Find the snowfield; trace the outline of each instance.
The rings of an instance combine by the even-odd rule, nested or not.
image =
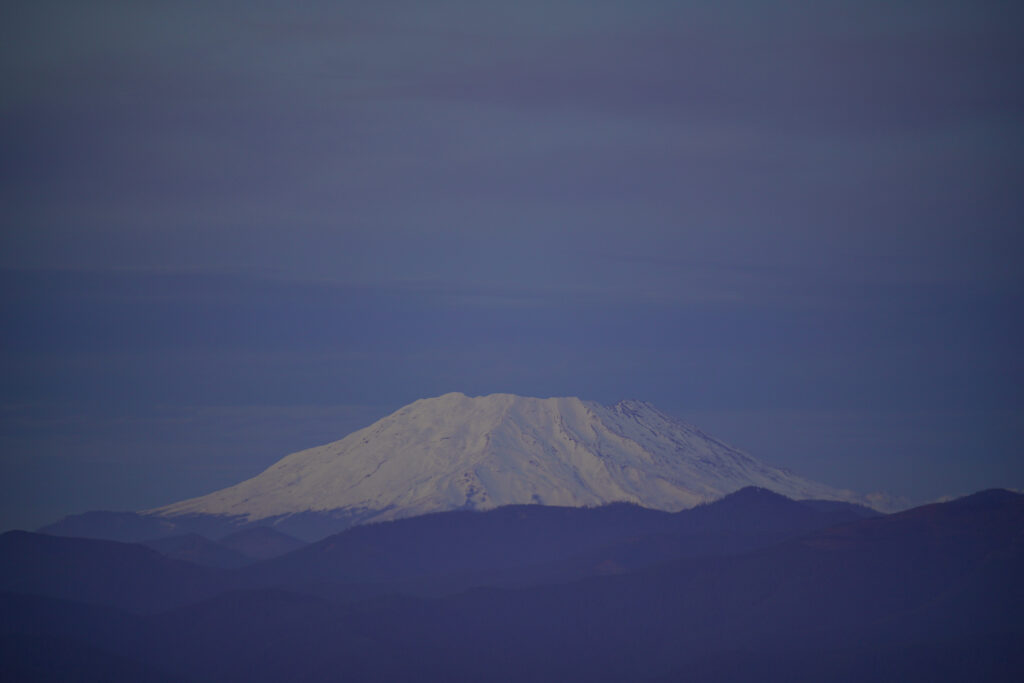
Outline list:
[[[865,503],[864,498],[849,491],[835,489],[765,464],[683,422],[670,417],[643,401],[622,401],[610,407],[572,397],[539,399],[503,394],[474,397],[453,392],[439,397],[419,400],[338,441],[288,455],[257,476],[228,488],[147,512],[170,517],[194,514],[236,516],[249,522],[305,512],[337,510],[359,512],[364,522],[380,521],[452,509],[487,509],[510,504],[590,506],[625,500],[650,508],[673,511],[692,507],[753,484],[795,499],[826,499]]]

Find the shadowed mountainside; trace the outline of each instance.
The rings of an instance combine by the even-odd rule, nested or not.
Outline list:
[[[165,537],[145,541],[141,544],[155,550],[166,557],[205,566],[227,569],[232,569],[283,555],[303,547],[306,543],[275,529],[267,527],[249,527],[216,541],[213,541],[196,533]]]
[[[4,595],[2,636],[76,642],[85,658],[188,679],[226,681],[329,680],[652,681],[897,680],[901,681],[1016,680],[1024,655],[1024,495],[993,491],[893,515],[849,521],[751,549],[685,553],[610,575],[535,583],[514,589],[483,586],[431,599],[392,595],[346,603],[271,587],[228,590],[259,567],[313,566],[316,553],[355,575],[386,570],[402,578],[400,546],[408,553],[410,572],[456,570],[479,551],[478,568],[528,569],[538,564],[508,566],[499,547],[519,548],[533,559],[580,556],[581,545],[553,552],[559,523],[600,539],[592,552],[624,552],[634,538],[598,538],[612,520],[624,531],[650,523],[656,536],[693,528],[716,529],[716,533],[786,531],[785,515],[798,512],[785,500],[753,490],[691,512],[690,522],[665,513],[641,522],[649,512],[623,505],[589,511],[608,517],[588,532],[586,524],[564,522],[564,509],[542,510],[546,522],[520,519],[521,508],[446,518],[454,530],[468,519],[493,533],[465,529],[457,533],[467,550],[455,560],[413,556],[416,536],[440,538],[444,514],[379,526],[376,544],[369,528],[354,530],[262,565],[234,573],[221,592],[204,600],[187,599],[157,614],[134,615],[103,605],[90,606],[36,595]],[[39,562],[75,562],[68,554],[36,555]],[[8,564],[12,540],[0,536],[0,551]],[[5,580],[3,590],[32,593]],[[133,545],[116,551],[134,559]]]
[[[140,545],[101,540],[57,537],[13,530],[0,536],[0,591],[67,599],[78,602],[111,606],[137,612],[153,612],[212,596],[228,588],[227,574],[214,569],[164,557],[156,551]]]
[[[220,539],[219,544],[239,553],[252,560],[265,560],[281,556],[303,547],[307,544],[275,528],[263,526],[254,526],[239,531]]]
[[[454,592],[478,585],[519,585],[560,581],[648,566],[677,557],[728,554],[757,548],[818,529],[877,515],[874,511],[850,503],[837,503],[823,510],[805,501],[793,501],[769,491],[750,487],[710,504],[672,514],[624,503],[591,508],[508,506],[487,512],[455,511],[352,528],[294,553],[243,570],[240,580],[245,586],[285,586],[337,598],[350,598],[399,592],[432,595]]]

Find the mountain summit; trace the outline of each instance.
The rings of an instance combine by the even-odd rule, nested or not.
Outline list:
[[[338,441],[289,455],[257,476],[220,491],[146,512],[166,520],[213,516],[232,518],[235,524],[274,523],[309,513],[349,519],[349,523],[387,520],[452,509],[487,509],[510,504],[590,506],[623,500],[659,510],[679,511],[754,484],[792,498],[860,501],[859,497],[769,466],[683,422],[670,417],[643,401],[622,401],[610,407],[572,397],[539,399],[503,394],[474,397],[451,393],[439,397],[419,400]]]

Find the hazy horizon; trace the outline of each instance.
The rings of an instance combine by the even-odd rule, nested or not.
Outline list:
[[[452,392],[644,400],[775,466],[836,487],[925,501],[996,487],[1024,490],[1024,315],[1024,194],[1024,52],[1018,28],[1024,9],[998,2],[725,2],[315,3],[308,5],[43,0],[0,8],[0,221],[0,529],[31,528],[86,509],[145,509],[204,494],[254,475],[286,454],[338,439],[417,399]]]

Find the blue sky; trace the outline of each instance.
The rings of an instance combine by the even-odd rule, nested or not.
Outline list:
[[[200,494],[254,474],[287,452],[333,440],[414,399],[451,391],[645,399],[768,461],[837,486],[922,500],[994,486],[1024,488],[1022,269],[1024,64],[1020,8],[1002,2],[524,2],[236,3],[60,2],[6,3],[0,13],[0,221],[0,365],[0,527],[32,527],[84,509],[138,509]]]

